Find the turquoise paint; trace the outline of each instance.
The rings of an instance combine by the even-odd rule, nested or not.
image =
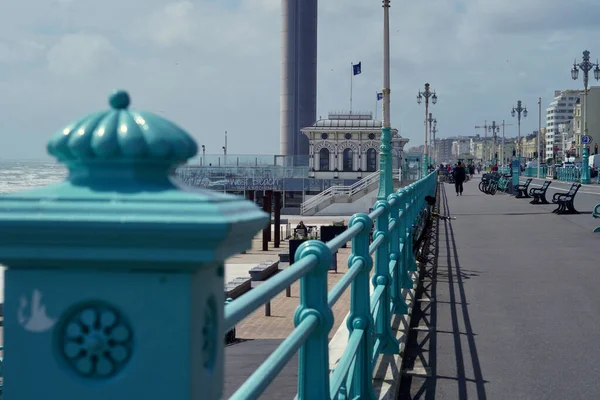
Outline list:
[[[252,237],[267,221],[267,216],[254,205],[239,198],[207,191],[187,189],[171,177],[175,167],[196,154],[197,145],[185,131],[161,117],[148,113],[129,110],[129,95],[121,91],[111,96],[109,110],[88,115],[58,131],[48,143],[48,152],[70,169],[66,182],[0,197],[0,263],[7,265],[4,313],[5,346],[7,350],[4,392],[7,399],[38,400],[53,392],[62,399],[210,399],[221,398],[223,377],[223,263],[226,258],[250,247]],[[163,365],[179,368],[157,368],[157,360]]]
[[[301,244],[295,254],[295,261],[310,257],[316,258],[318,261],[314,268],[300,279],[300,303],[294,315],[294,324],[296,328],[306,318],[312,316],[317,317],[319,324],[318,329],[314,330],[304,343],[299,352],[298,399],[323,399],[329,397],[329,367],[328,334],[333,325],[333,314],[328,304],[327,297],[328,292],[327,279],[329,268],[333,259],[332,253],[323,242],[316,240],[310,240]]]
[[[391,293],[392,280],[389,271],[390,254],[389,250],[390,234],[388,229],[389,223],[389,215],[391,207],[387,201],[379,200],[374,204],[374,210],[384,207],[385,211],[376,220],[376,229],[373,235],[373,239],[383,238],[383,243],[377,248],[375,256],[375,271],[371,280],[374,288],[383,287],[383,293],[376,309],[375,324],[375,338],[380,341],[382,354],[399,354],[399,343],[391,329],[390,297]]]
[[[370,309],[370,301],[369,276],[373,265],[373,261],[369,254],[369,236],[372,226],[372,220],[364,212],[352,216],[349,222],[350,228],[358,224],[362,224],[362,231],[352,239],[352,253],[348,261],[349,266],[357,260],[362,261],[362,269],[353,282],[351,288],[351,295],[350,312],[346,322],[351,337],[355,329],[360,329],[364,331],[356,356],[349,393],[349,398],[356,398],[373,399],[377,398],[373,391],[370,363],[373,357],[373,348],[374,340],[373,335],[374,321]]]
[[[392,312],[397,315],[408,314],[408,308],[402,294],[402,281],[404,277],[402,273],[401,263],[401,233],[402,225],[399,214],[401,199],[399,193],[393,193],[388,197],[388,201],[391,205],[391,211],[389,217],[389,224],[394,226],[390,231],[389,255],[390,263],[391,292],[390,292],[392,307]]]
[[[581,173],[580,183],[585,184],[590,184],[591,182],[590,172],[589,161],[589,151],[586,145],[583,149]]]

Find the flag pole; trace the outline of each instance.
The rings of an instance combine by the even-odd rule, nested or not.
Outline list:
[[[353,85],[353,65],[354,65],[351,61],[351,75],[350,100],[350,114],[352,114],[352,103]]]
[[[378,102],[379,101],[378,97],[379,93],[377,91],[376,93],[376,103],[375,112],[375,116],[374,120],[377,120],[377,116]]]

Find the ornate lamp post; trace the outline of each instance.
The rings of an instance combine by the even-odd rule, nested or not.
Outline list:
[[[433,119],[433,126],[432,130],[433,134],[433,164],[437,166],[437,154],[436,141],[437,125],[437,119]]]
[[[494,122],[493,120],[492,125],[488,126],[488,130],[493,133],[492,134],[492,138],[494,147],[493,146],[492,162],[492,166],[497,164],[498,160],[497,161],[498,156],[497,147],[497,134],[499,133],[500,125],[496,125],[495,120]]]
[[[384,17],[383,32],[384,37],[383,60],[382,119],[382,127],[380,161],[380,182],[377,196],[378,200],[387,200],[387,198],[393,191],[392,168],[390,106],[390,59],[389,16],[390,0],[383,0]]]
[[[419,105],[425,97],[425,137],[424,141],[423,164],[423,176],[427,175],[427,170],[429,162],[428,145],[428,124],[427,126],[428,116],[429,98],[431,97],[432,104],[436,104],[437,100],[437,96],[435,92],[430,90],[430,84],[426,82],[425,87],[425,91],[421,92],[419,90],[417,97],[417,101]]]
[[[593,68],[594,72],[594,78],[599,81],[600,77],[600,65],[597,63],[590,62],[590,52],[586,49],[583,53],[583,61],[578,64],[575,59],[571,73],[573,80],[577,80],[578,78],[579,69],[583,70],[584,94],[584,102],[583,119],[584,135],[588,136],[587,121],[587,97],[588,89],[589,73]],[[587,184],[590,183],[590,171],[588,161],[589,152],[586,145],[585,147],[582,139],[581,141],[582,151],[582,162],[581,183]]]
[[[429,126],[429,147],[428,151],[429,155],[428,163],[430,164],[433,163],[434,157],[433,143],[432,136],[432,129],[434,118],[432,117],[432,113],[430,113],[429,112],[427,121]]]
[[[521,140],[520,129],[521,113],[525,118],[527,115],[527,111],[526,107],[522,107],[522,103],[520,99],[517,103],[517,108],[513,107],[511,114],[513,118],[517,114],[518,122],[518,138],[516,150],[516,157],[513,157],[512,166],[512,188],[519,184],[519,178],[521,171]]]
[[[511,112],[512,117],[513,117],[517,116],[518,120],[518,138],[516,154],[519,162],[520,164],[521,158],[521,141],[520,128],[521,116],[522,114],[524,118],[527,117],[527,111],[526,107],[522,107],[522,102],[519,100],[517,103],[517,108],[513,107],[512,111]]]

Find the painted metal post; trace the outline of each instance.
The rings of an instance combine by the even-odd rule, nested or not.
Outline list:
[[[359,213],[352,216],[349,222],[349,228],[362,222],[363,230],[352,239],[352,253],[348,260],[349,269],[359,258],[363,262],[363,266],[351,285],[350,312],[346,322],[350,337],[355,329],[364,329],[364,335],[356,354],[353,373],[351,370],[352,381],[350,388],[349,398],[373,399],[377,398],[374,393],[372,383],[372,371],[371,366],[373,354],[373,338],[372,334],[374,322],[370,309],[370,302],[369,275],[374,262],[369,254],[369,237],[372,226],[372,220],[365,214]]]
[[[384,200],[378,200],[374,206],[374,210],[384,207],[385,211],[376,219],[376,230],[373,236],[374,241],[380,237],[384,237],[383,241],[376,251],[375,264],[375,272],[372,278],[372,284],[375,289],[380,286],[384,287],[377,313],[375,328],[375,335],[381,341],[382,347],[382,354],[399,354],[399,343],[391,330],[390,295],[392,280],[389,271],[389,259],[390,261],[389,247],[390,235],[388,230],[389,224],[388,215],[391,208],[388,202]]]
[[[400,259],[399,263],[400,267],[399,272],[398,283],[402,289],[409,289],[413,288],[413,283],[408,272],[409,272],[409,266],[415,259],[411,260],[411,247],[408,242],[407,226],[409,217],[409,214],[407,200],[408,194],[405,188],[399,191],[398,193],[400,201],[399,220],[400,230]]]
[[[333,259],[332,255],[326,244],[318,240],[310,240],[301,244],[295,253],[295,261],[297,262],[306,257],[317,257],[318,263],[314,268],[300,279],[300,303],[294,315],[294,322],[295,328],[307,318],[316,316],[320,324],[312,332],[298,352],[299,365],[298,374],[298,400],[326,399],[330,396],[328,335],[333,325],[333,314],[328,304],[328,271]]]
[[[405,203],[406,207],[405,211],[407,214],[404,220],[406,233],[405,233],[407,249],[406,258],[407,256],[407,269],[412,272],[417,271],[417,264],[414,256],[413,243],[413,235],[414,223],[416,216],[415,211],[416,207],[415,200],[416,196],[415,191],[416,184],[414,183],[405,188],[406,198]]]
[[[520,167],[520,162],[518,157],[517,156],[513,156],[512,165],[512,178],[511,193],[516,193],[515,188],[519,183]]]
[[[237,197],[198,190],[187,192],[171,177],[174,168],[197,154],[197,145],[187,133],[172,123],[154,114],[128,110],[130,99],[126,92],[119,91],[110,98],[111,109],[89,115],[58,131],[48,144],[48,152],[70,169],[66,182],[0,197],[0,263],[6,266],[5,281],[4,329],[6,346],[4,395],[9,399],[32,400],[55,397],[67,400],[142,399],[218,399],[222,398],[224,351],[224,259],[250,247],[252,237],[268,220],[256,206]]]
[[[591,182],[590,174],[589,159],[589,152],[588,147],[584,145],[583,152],[582,161],[581,176],[581,180],[580,180],[582,184],[590,184]]]
[[[402,269],[401,244],[400,234],[402,226],[399,216],[400,205],[401,199],[399,193],[393,193],[388,198],[391,205],[391,210],[389,218],[390,227],[394,223],[394,227],[390,232],[389,254],[390,259],[390,263],[393,263],[393,273],[391,276],[391,296],[392,310],[394,314],[408,314],[408,308],[402,294],[402,278],[403,280]]]

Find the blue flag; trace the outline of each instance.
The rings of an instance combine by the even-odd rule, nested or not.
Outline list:
[[[357,63],[359,64],[353,64],[353,75],[357,75],[361,73],[361,62]]]
[[[383,99],[383,93],[377,93],[377,101],[379,101]]]

